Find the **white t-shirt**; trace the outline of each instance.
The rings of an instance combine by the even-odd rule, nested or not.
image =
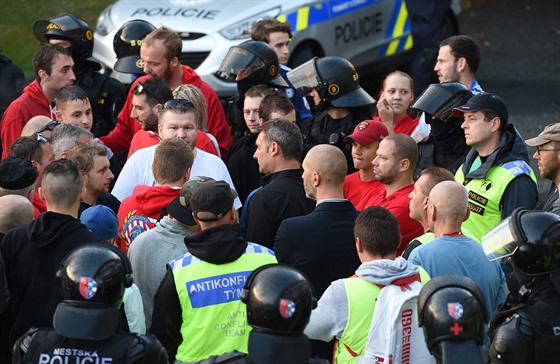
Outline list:
[[[121,201],[132,195],[134,188],[138,185],[147,185],[151,186],[155,185],[155,179],[151,167],[157,145],[140,149],[131,155],[125,164],[117,180],[111,193]],[[228,183],[232,189],[235,189],[229,173],[226,166],[222,160],[216,156],[196,148],[196,155],[191,170],[190,176],[205,176],[210,177],[216,180],[222,180]],[[242,205],[238,197],[234,202],[235,209],[239,209]]]

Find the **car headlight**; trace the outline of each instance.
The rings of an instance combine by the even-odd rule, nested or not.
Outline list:
[[[235,40],[248,38],[250,37],[253,24],[265,18],[273,18],[277,17],[280,13],[280,7],[276,7],[269,10],[252,16],[252,17],[243,20],[224,29],[219,32],[223,37],[229,40]]]
[[[98,18],[96,26],[96,31],[101,35],[105,36],[115,29],[115,26],[111,19],[110,15],[113,4],[110,5],[104,9]]]

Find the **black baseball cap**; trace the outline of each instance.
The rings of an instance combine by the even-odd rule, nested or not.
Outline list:
[[[197,222],[194,220],[191,208],[191,199],[194,192],[198,189],[201,184],[214,180],[213,178],[204,176],[194,176],[184,183],[179,194],[167,207],[167,212],[177,221],[185,225],[196,229],[198,226]]]
[[[224,181],[210,181],[208,182],[201,183],[191,196],[191,207],[195,218],[201,221],[206,222],[217,221],[221,219],[230,211],[237,196],[236,191],[232,189],[228,183]],[[214,215],[212,218],[205,217],[201,218],[198,214],[204,212]]]
[[[503,121],[507,122],[509,115],[507,108],[503,100],[498,96],[491,93],[481,93],[470,98],[468,102],[464,105],[453,109],[452,112],[455,117],[460,117],[466,112],[485,111],[489,111],[497,115]]]

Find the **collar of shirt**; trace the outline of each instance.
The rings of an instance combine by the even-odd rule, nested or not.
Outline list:
[[[331,198],[329,199],[325,199],[318,201],[317,201],[316,205],[318,205],[322,203],[329,202],[343,202],[348,201],[347,199],[335,198]]]

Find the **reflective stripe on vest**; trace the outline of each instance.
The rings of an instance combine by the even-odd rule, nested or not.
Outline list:
[[[378,296],[382,287],[362,279],[359,276],[355,275],[351,277],[343,280],[345,287],[348,306],[348,317],[346,326],[342,334],[335,347],[334,362],[337,364],[356,364],[355,355],[363,355],[367,341],[370,327]],[[428,274],[422,267],[418,267],[421,283],[424,284],[431,279]]]
[[[499,166],[492,166],[488,171],[485,179],[465,179],[461,166],[456,173],[455,180],[465,186],[468,192],[468,199],[470,214],[469,218],[461,225],[468,231],[468,236],[480,242],[482,236],[501,221],[500,202],[503,195],[509,183],[516,177],[522,174],[528,175],[536,183],[536,176],[528,164],[524,161],[520,160],[505,163]]]
[[[241,291],[248,275],[255,269],[263,265],[277,262],[272,250],[257,244],[249,243],[246,250],[238,259],[233,262],[218,265],[206,262],[195,257],[188,253],[176,259],[169,263],[172,270],[175,284],[182,310],[182,322],[181,333],[183,341],[178,348],[176,358],[185,362],[200,361],[218,353],[223,353],[235,350],[247,353],[248,334],[250,330],[246,318],[246,307],[240,300]]]

